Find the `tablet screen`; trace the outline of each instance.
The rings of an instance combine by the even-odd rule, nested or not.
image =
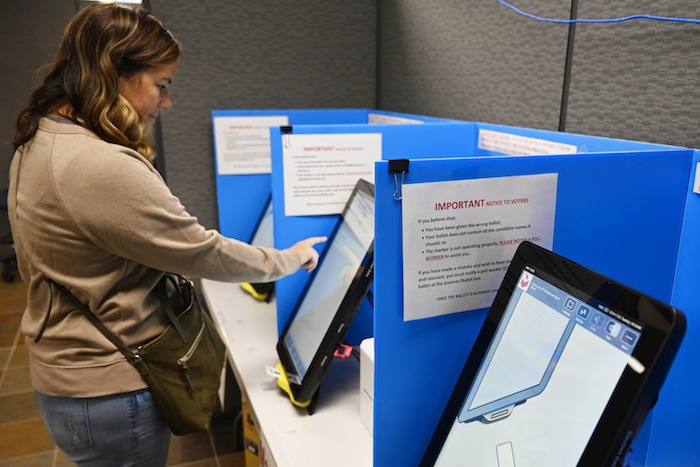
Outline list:
[[[566,281],[539,265],[515,260],[508,273],[513,280],[504,282],[507,294],[498,291],[502,303],[494,303],[489,316],[496,327],[486,324],[450,402],[456,414],[446,414],[441,422],[444,433],[431,443],[433,461],[422,465],[446,466],[469,465],[504,467],[527,466],[548,467],[577,466],[583,457],[605,447],[600,444],[588,446],[597,430],[621,431],[628,421],[619,421],[634,411],[630,408],[651,372],[654,360],[647,360],[650,348],[662,345],[654,336],[660,328],[649,331],[645,351],[635,352],[647,335],[648,319],[657,313],[660,320],[669,319],[668,308],[647,298],[641,303],[637,293],[593,276],[587,277],[584,270],[578,271],[568,263]],[[646,301],[659,309],[640,313],[636,308]],[[620,405],[610,404],[616,391],[620,399],[629,390],[626,402]],[[662,325],[665,334],[671,332],[674,326]],[[582,288],[572,285],[574,276]]]
[[[475,446],[468,456],[478,465],[525,465],[549,466],[576,465],[628,362],[641,330],[641,325],[630,321],[622,322],[603,309],[596,309],[541,277],[522,270],[521,278],[508,304],[505,315],[449,436],[435,465],[454,465],[450,458],[463,458],[465,441]],[[513,446],[518,446],[518,464],[514,461]]]
[[[255,246],[269,248],[274,248],[274,236],[273,205],[271,197],[269,197],[262,214],[259,219],[249,244]],[[248,292],[252,294],[255,298],[269,302],[272,298],[274,290],[274,282],[267,282],[263,283],[241,283],[242,287]]]
[[[269,248],[274,248],[274,240],[273,217],[272,201],[270,197],[267,202],[264,210],[258,222],[250,242],[251,245]]]
[[[316,365],[318,370],[326,366],[327,359],[336,349],[368,290],[371,280],[371,271],[374,235],[374,199],[372,185],[362,180],[351,196],[335,229],[328,241],[315,271],[295,308],[291,321],[280,338],[280,357],[290,380],[299,392],[302,402],[309,391],[301,386],[317,385],[323,371],[309,376],[311,366]]]

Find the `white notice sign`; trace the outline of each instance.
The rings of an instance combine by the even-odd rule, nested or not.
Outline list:
[[[358,180],[363,179],[374,184],[374,163],[381,160],[382,140],[381,132],[370,134],[316,134],[284,135],[283,158],[285,209],[285,216],[341,214]]]
[[[382,114],[370,113],[368,115],[368,124],[423,124],[424,122],[416,119],[412,119],[408,118]]]
[[[403,223],[403,263],[404,321],[490,307],[519,242],[529,241],[548,249],[552,249],[557,191],[558,174],[537,175],[476,179],[429,183],[404,184],[402,205]]]
[[[517,135],[489,130],[480,129],[478,139],[478,148],[510,155],[546,155],[573,154],[577,152],[577,146],[573,145]]]
[[[288,126],[288,116],[252,116],[250,117],[214,117],[215,148],[218,175],[245,174],[271,173],[271,155],[269,131],[270,126]]]

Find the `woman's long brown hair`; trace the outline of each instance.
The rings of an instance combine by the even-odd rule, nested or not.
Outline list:
[[[143,140],[145,125],[141,118],[131,105],[119,92],[119,77],[133,77],[150,67],[171,63],[182,58],[180,44],[164,26],[148,11],[139,7],[115,4],[94,4],[80,11],[67,27],[58,52],[42,84],[31,95],[29,106],[20,113],[15,126],[15,135],[11,144],[18,148],[32,139],[38,128],[41,117],[65,107],[72,109],[69,114],[64,116],[81,124],[106,141],[120,144],[133,148],[149,159],[153,151]]]

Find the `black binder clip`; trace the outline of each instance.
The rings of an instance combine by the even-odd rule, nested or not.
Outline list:
[[[395,159],[393,160],[389,160],[389,164],[388,173],[394,175],[395,185],[396,189],[393,195],[395,200],[402,200],[401,188],[404,178],[405,173],[409,172],[409,159]],[[397,179],[397,173],[401,173],[401,182],[399,183]]]
[[[291,147],[290,136],[293,132],[293,130],[292,126],[281,126],[280,128],[284,146],[285,148],[289,148]]]

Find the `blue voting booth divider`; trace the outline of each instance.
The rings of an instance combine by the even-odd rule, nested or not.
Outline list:
[[[479,123],[443,121],[435,125],[377,125],[352,122],[314,122],[292,119],[293,134],[382,133],[382,160],[375,165],[375,195],[376,201],[374,310],[365,302],[347,336],[351,344],[375,334],[374,466],[418,465],[486,315],[485,309],[407,322],[403,321],[402,246],[402,205],[394,198],[396,178],[388,173],[388,159],[410,159],[410,167],[403,180],[404,184],[552,173],[558,174],[553,251],[683,310],[689,319],[686,337],[656,406],[639,435],[628,461],[631,466],[693,465],[697,458],[693,428],[700,411],[693,399],[698,380],[696,356],[700,353],[700,325],[695,322],[700,252],[700,196],[692,191],[699,151],[645,143]],[[251,196],[250,185],[268,185],[260,190],[260,212],[271,187],[274,207],[275,245],[284,249],[304,237],[329,234],[339,216],[285,216],[281,127],[271,127],[272,174],[252,181],[243,176],[216,177],[220,208],[236,203],[236,222],[242,218],[238,205]],[[575,146],[576,154],[511,156],[479,147],[480,134],[486,130]],[[302,271],[277,282],[278,325],[280,333],[309,277]]]
[[[694,150],[582,136],[474,123],[476,133],[485,129],[573,144],[586,153],[551,156],[504,156],[471,147],[473,156],[455,159],[412,160],[404,184],[547,173],[559,173],[553,250],[560,254],[666,302],[672,302],[691,316],[695,308],[690,291],[698,273],[691,268],[692,255],[677,263],[679,250],[687,249],[698,255],[698,240],[692,237],[697,217],[697,199],[688,190],[692,163],[698,157]],[[409,322],[403,322],[401,203],[392,198],[396,186],[393,176],[388,175],[388,162],[377,162],[376,183],[377,217],[375,247],[375,386],[374,466],[418,465],[485,317],[486,309]],[[692,394],[685,369],[697,365],[691,360],[698,352],[688,352],[687,347],[698,347],[685,342],[656,408],[635,443],[630,465],[688,465],[695,458],[690,423],[679,422],[677,414],[695,412],[688,419],[694,419],[700,412],[687,406]],[[700,332],[690,326],[686,341],[698,340]],[[688,279],[681,279],[679,274],[688,274]]]
[[[217,157],[215,158],[216,172],[217,197],[219,216],[219,230],[225,236],[249,242],[259,218],[271,193],[271,177],[269,173],[253,174],[221,175]],[[280,116],[287,117],[289,125],[324,125],[347,124],[366,124],[373,118],[414,121],[421,123],[437,123],[450,121],[445,119],[366,109],[268,109],[264,110],[212,110],[213,123],[218,117],[263,117]],[[216,134],[214,134],[214,147],[217,147]]]
[[[465,140],[470,140],[473,135],[471,126],[463,122],[454,122],[425,125],[307,125],[293,126],[292,130],[293,134],[335,134],[380,133],[382,137],[382,157],[400,154],[404,157],[445,157],[463,154]],[[284,212],[283,145],[279,127],[271,127],[271,134],[277,133],[277,137],[271,137],[272,161],[272,196],[274,209],[273,214],[275,229],[275,245],[279,248],[287,248],[299,240],[311,236],[330,235],[338,219],[339,215],[307,216],[286,216]],[[302,270],[276,282],[277,308],[279,333],[283,330],[308,280],[308,274]],[[372,336],[372,311],[371,306],[366,299],[347,333],[346,340],[353,345],[358,344],[362,338]],[[376,210],[376,217],[383,215],[382,211]]]
[[[700,303],[699,299],[700,269],[698,262],[700,254],[700,189],[696,181],[696,176],[700,162],[700,151],[694,149],[688,186],[676,270],[670,304],[685,312],[687,319],[687,329],[685,338],[655,408],[646,465],[650,467],[661,467],[671,465],[697,465],[699,457],[697,447],[697,421],[700,417],[700,409],[696,402],[697,388],[700,383],[700,376],[698,372],[698,355],[700,355]]]
[[[682,310],[688,317],[687,333],[652,415],[641,430],[630,465],[635,466],[660,467],[668,465],[695,465],[698,457],[695,445],[694,422],[700,415],[700,409],[693,403],[694,389],[700,382],[697,372],[697,357],[700,353],[700,324],[696,318],[698,314],[698,285],[700,281],[700,269],[697,265],[700,254],[700,188],[696,175],[700,161],[700,151],[687,149],[690,169],[673,173],[671,178],[653,177],[655,183],[648,185],[636,176],[636,171],[624,171],[616,184],[623,189],[627,186],[633,191],[653,189],[655,193],[660,193],[685,180],[685,198],[682,202],[674,199],[671,206],[666,196],[631,198],[625,203],[618,201],[612,190],[600,200],[604,204],[614,203],[623,219],[634,219],[639,228],[612,229],[607,232],[610,241],[598,242],[603,249],[596,265],[586,253],[559,251],[558,243],[563,236],[574,238],[576,232],[572,229],[568,234],[563,230],[560,215],[574,216],[585,211],[586,199],[579,199],[580,208],[574,203],[567,206],[557,205],[557,223],[555,227],[555,251],[649,294]],[[666,161],[644,164],[642,154],[635,156],[639,151],[677,151],[681,148],[630,141],[475,123],[475,132],[484,129],[568,144],[576,145],[581,153],[623,152],[633,157],[642,165],[636,169],[644,173],[657,171]],[[669,246],[663,236],[656,236],[655,229],[671,229],[675,223],[656,225],[659,213],[671,207],[677,209],[683,206],[682,227],[677,247],[670,297],[655,288],[653,284],[639,284],[626,277],[636,267],[626,263],[618,251],[625,251],[614,245],[611,241],[625,243],[631,240],[629,254],[638,258],[638,275],[648,274],[647,282],[660,281],[657,286],[669,277],[666,268],[659,269],[658,254]],[[475,148],[474,155],[495,154]],[[637,239],[629,239],[628,232],[635,236],[642,235]],[[668,259],[669,252],[664,252],[663,257]],[[581,177],[578,182],[585,183],[585,178]]]

